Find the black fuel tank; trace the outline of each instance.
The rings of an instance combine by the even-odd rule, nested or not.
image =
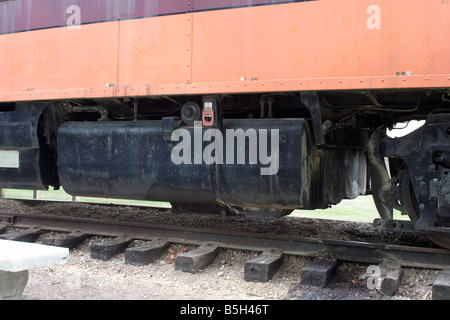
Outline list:
[[[167,128],[163,129],[164,121],[106,122],[66,123],[60,127],[58,138],[58,168],[61,184],[68,193],[81,196],[92,196],[161,201],[176,203],[219,204],[242,211],[251,212],[262,208],[279,210],[314,207],[317,202],[319,181],[319,161],[311,156],[314,152],[307,123],[301,119],[272,119],[254,120],[224,120],[220,130],[193,125],[175,129],[172,135],[167,136]]]

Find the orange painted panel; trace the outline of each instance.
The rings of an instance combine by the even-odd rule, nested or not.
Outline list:
[[[436,0],[320,0],[314,1],[208,11],[83,25],[77,30],[70,30],[64,27],[0,35],[0,101],[164,95],[285,91],[439,87],[450,88],[450,1]]]
[[[450,4],[436,0],[358,0],[323,0],[314,2],[285,4],[283,5],[194,13],[194,36],[193,79],[195,83],[209,83],[257,79],[258,81],[300,79],[317,79],[388,76],[396,76],[398,71],[408,76],[448,74],[450,67],[450,47],[447,42],[450,37]]]
[[[154,18],[122,21],[120,27],[120,43],[119,47],[120,51],[119,81],[121,86],[155,85],[160,85],[178,83],[185,83],[190,77],[187,65],[191,63],[187,59],[186,53],[187,21],[186,15],[178,15],[158,17]]]
[[[7,93],[17,92],[18,93],[51,90],[98,88],[105,88],[106,84],[112,84],[117,83],[118,39],[119,22],[109,22],[100,24],[86,25],[78,29],[60,28],[9,34],[0,36],[0,64],[1,68],[0,87],[0,92]]]

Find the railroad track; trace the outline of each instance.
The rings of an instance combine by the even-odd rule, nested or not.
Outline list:
[[[192,245],[197,248],[176,256],[175,265],[177,269],[193,273],[205,267],[215,259],[219,248],[255,251],[261,253],[257,257],[245,263],[244,280],[266,282],[272,278],[281,264],[284,256],[288,255],[320,257],[312,262],[317,264],[309,268],[311,285],[324,286],[329,279],[331,270],[336,269],[336,265],[341,261],[365,263],[373,265],[393,266],[393,270],[403,267],[411,267],[433,269],[448,269],[450,265],[450,251],[445,249],[339,240],[309,238],[222,230],[159,225],[69,217],[50,216],[31,214],[0,213],[0,238],[24,241],[34,241],[45,232],[57,232],[52,237],[44,238],[43,243],[73,248],[90,236],[110,237],[110,240],[94,243],[91,247],[91,258],[106,260],[124,251],[126,262],[133,264],[145,264],[155,260],[172,244]],[[129,245],[135,240],[145,240],[150,242],[144,247]],[[6,232],[13,227],[15,232]],[[393,290],[389,284],[389,291]],[[399,280],[394,278],[394,282]]]

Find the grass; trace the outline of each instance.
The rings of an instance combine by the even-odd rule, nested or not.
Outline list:
[[[375,219],[380,217],[373,201],[372,196],[361,196],[352,200],[344,200],[340,203],[328,209],[322,210],[296,210],[290,215],[298,217],[303,217],[319,219],[339,220],[348,221],[371,222]],[[402,215],[399,211],[394,210],[394,219],[403,220],[409,220],[409,218]]]
[[[325,210],[296,210],[290,215],[296,217],[302,217],[320,219],[339,220],[348,221],[371,222],[379,216],[371,196],[361,196],[352,200],[344,200],[337,205]],[[83,197],[78,198],[80,202],[120,204],[139,206],[146,206],[166,208],[171,208],[170,203],[162,202],[113,199]],[[57,190],[50,189],[49,191],[40,191],[40,200],[66,201],[72,201],[72,196],[68,195],[63,189]],[[33,199],[33,191],[23,190],[5,189],[5,197],[19,199]],[[405,220],[409,219],[398,212],[394,212],[394,219]]]

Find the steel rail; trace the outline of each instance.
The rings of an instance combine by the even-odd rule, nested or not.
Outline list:
[[[207,243],[214,243],[217,247],[221,248],[256,251],[260,252],[275,250],[287,255],[295,255],[311,257],[322,256],[329,256],[344,261],[374,264],[391,263],[405,267],[412,267],[438,269],[450,269],[450,250],[435,248],[427,248],[397,245],[339,240],[310,238],[220,230],[161,225],[70,217],[51,216],[28,214],[0,213],[0,225],[21,228],[35,228],[45,231],[68,232],[80,232],[90,235],[131,238],[135,240],[148,240],[163,239],[170,243],[178,243],[196,245],[201,245]]]

